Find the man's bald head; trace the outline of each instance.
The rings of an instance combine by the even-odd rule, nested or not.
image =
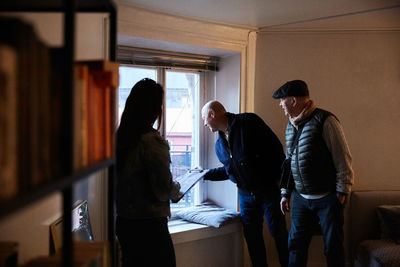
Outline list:
[[[219,112],[225,113],[226,111],[223,105],[219,102],[215,100],[211,100],[204,105],[202,109],[202,114],[203,118],[205,114],[207,116],[211,109],[212,110],[217,113],[221,113]]]
[[[227,127],[227,124],[226,111],[223,105],[219,102],[215,100],[214,100],[207,102],[203,107],[201,113],[202,113],[202,117],[204,121],[204,125],[209,127],[212,132],[219,131],[226,131]]]

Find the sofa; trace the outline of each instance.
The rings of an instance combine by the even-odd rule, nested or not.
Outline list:
[[[375,191],[356,191],[352,192],[348,206],[346,209],[346,236],[348,260],[352,266],[357,267],[366,266],[381,267],[400,266],[400,236],[397,236],[399,231],[400,223],[400,190],[377,190]]]

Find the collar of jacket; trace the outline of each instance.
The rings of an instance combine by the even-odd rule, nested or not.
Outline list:
[[[314,116],[318,109],[319,108],[315,108],[309,115],[298,122],[296,126],[295,126],[292,124],[297,130],[299,128],[297,127],[301,127],[303,126]]]
[[[226,111],[226,115],[228,119],[228,125],[227,129],[228,133],[229,134],[233,125],[235,124],[236,118],[236,114],[231,113],[227,112]],[[224,134],[223,131],[222,133]]]

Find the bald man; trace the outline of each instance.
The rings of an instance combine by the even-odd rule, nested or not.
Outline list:
[[[288,235],[285,219],[280,210],[280,193],[278,185],[281,165],[285,157],[282,146],[278,138],[258,115],[251,113],[233,114],[226,111],[223,105],[217,101],[209,101],[202,109],[202,116],[205,126],[209,127],[212,132],[218,132],[219,137],[215,145],[216,153],[223,167],[212,169],[205,175],[205,180],[219,181],[229,179],[237,185],[239,193],[240,210],[244,233],[253,267],[263,267],[268,266],[262,228],[264,215],[278,251],[281,266],[288,266],[288,249],[287,245]]]

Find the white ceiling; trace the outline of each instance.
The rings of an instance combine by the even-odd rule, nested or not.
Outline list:
[[[289,25],[301,22],[305,22],[366,13],[374,11],[385,10],[396,8],[400,11],[400,0],[123,0],[119,2],[153,11],[212,22],[255,28],[261,28],[284,25]]]
[[[400,28],[400,0],[116,0],[117,2],[150,11],[210,22],[261,30],[277,27],[286,27],[309,26],[313,28],[326,27],[335,29],[346,28],[361,29]],[[148,39],[131,36],[118,35],[118,44],[123,45],[172,51],[224,57],[235,54],[235,52],[183,44]]]

